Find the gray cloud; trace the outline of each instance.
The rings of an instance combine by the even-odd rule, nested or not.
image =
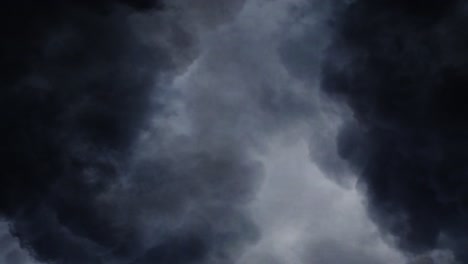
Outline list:
[[[241,263],[268,263],[269,259],[274,259],[278,263],[341,263],[345,260],[360,263],[406,263],[406,257],[388,245],[391,239],[383,236],[369,219],[363,204],[365,200],[355,188],[345,189],[329,178],[320,168],[309,159],[308,133],[294,135],[294,137],[303,139],[292,141],[293,136],[285,134],[271,142],[269,154],[263,160],[266,167],[267,176],[257,199],[252,205],[252,212],[261,228],[262,237],[258,244],[249,251]]]
[[[282,58],[286,42],[292,41],[296,34],[301,34],[303,20],[296,10],[307,3],[300,1],[248,1],[235,20],[216,29],[201,34],[200,57],[189,67],[187,72],[176,79],[173,85],[180,93],[179,103],[174,106],[174,114],[163,120],[156,121],[161,127],[170,128],[195,142],[197,148],[225,151],[238,149],[240,145],[263,166],[263,180],[253,199],[245,208],[253,218],[260,233],[256,243],[251,243],[240,256],[239,263],[328,263],[339,263],[344,260],[353,260],[357,263],[404,263],[406,258],[386,244],[391,238],[384,239],[367,216],[363,204],[363,199],[354,188],[352,173],[338,157],[335,139],[341,123],[348,118],[342,116],[346,111],[334,105],[317,89],[310,85],[314,80],[309,80],[305,83],[290,73],[283,63]],[[334,165],[342,166],[337,173],[343,178],[346,173],[348,190],[326,178]],[[323,43],[313,51],[319,59]],[[325,30],[318,26],[317,30]]]
[[[29,264],[29,253],[45,263],[94,263],[247,264],[405,263],[406,257],[392,247],[393,237],[382,234],[368,217],[364,206],[366,200],[355,187],[355,172],[338,156],[336,138],[341,127],[351,119],[350,111],[334,103],[318,89],[322,54],[328,43],[330,29],[322,22],[330,13],[332,3],[299,0],[191,1],[166,1],[164,10],[138,11],[111,4],[111,13],[78,16],[77,26],[60,22],[52,29],[45,27],[45,46],[39,49],[64,65],[44,59],[45,73],[34,68],[35,74],[20,74],[19,83],[30,84],[47,99],[58,103],[49,111],[41,108],[47,103],[37,103],[35,96],[16,97],[12,88],[8,95],[16,102],[34,102],[21,119],[38,109],[43,109],[18,130],[34,129],[22,138],[10,133],[14,145],[30,135],[32,143],[10,148],[21,152],[36,144],[40,147],[53,143],[50,153],[57,154],[51,160],[39,159],[30,170],[17,172],[43,176],[32,171],[44,169],[44,175],[58,175],[45,184],[47,188],[23,204],[15,203],[6,215],[15,236],[4,234],[1,246],[3,257],[13,264]],[[40,153],[34,152],[30,161],[27,154],[11,157],[30,166]],[[57,128],[49,125],[56,116],[65,120]],[[67,54],[80,57],[79,64],[74,66]],[[72,96],[60,91],[60,87],[70,87]],[[95,42],[83,47],[82,38]],[[15,192],[29,191],[21,186],[16,186]],[[62,158],[68,161],[66,169],[62,171]],[[52,139],[60,134],[60,145]],[[42,164],[53,164],[51,168],[42,168]],[[115,43],[124,43],[114,51]],[[84,51],[76,56],[75,49]],[[44,136],[43,128],[51,133]],[[287,59],[299,62],[292,65]],[[109,36],[98,37],[108,31]]]
[[[422,261],[443,262],[453,262],[455,258],[439,261],[433,252],[451,252],[461,261],[466,259],[466,200],[462,190],[464,185],[466,170],[463,162],[465,150],[465,140],[460,137],[466,129],[461,118],[466,109],[459,99],[465,97],[461,84],[467,82],[465,77],[466,65],[459,60],[467,53],[459,46],[466,42],[466,34],[457,31],[466,18],[466,4],[461,1],[446,1],[443,5],[436,1],[374,1],[358,0],[334,2],[327,18],[318,23],[306,24],[302,35],[286,44],[282,54],[288,69],[297,76],[314,84],[316,79],[317,59],[320,71],[320,87],[328,97],[349,107],[351,119],[345,118],[335,143],[341,158],[346,160],[349,164],[336,171],[333,163],[322,168],[334,174],[349,171],[348,165],[359,177],[361,186],[368,198],[368,208],[373,219],[384,233],[395,235],[398,246],[410,254],[423,254]],[[318,60],[315,53],[316,45],[306,45],[324,35],[329,37],[322,55]]]
[[[1,221],[0,224],[0,262],[7,264],[38,264],[33,257],[28,254],[28,252],[21,248],[19,241],[14,236],[10,234],[10,228],[7,222]]]

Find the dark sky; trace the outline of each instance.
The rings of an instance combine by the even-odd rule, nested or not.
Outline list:
[[[76,0],[8,0],[0,5],[1,62],[0,95],[1,130],[0,221],[0,264],[234,264],[468,264],[468,167],[465,162],[468,146],[467,104],[468,66],[464,60],[468,52],[468,5],[462,1],[340,0],[119,0],[94,1]]]

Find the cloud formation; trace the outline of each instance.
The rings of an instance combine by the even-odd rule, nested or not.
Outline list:
[[[449,26],[464,20],[463,12],[448,5],[439,9],[429,3],[424,11],[416,5],[381,0],[382,7],[365,0],[351,2],[298,0],[102,1],[98,2],[78,0],[33,2],[24,0],[4,4],[0,26],[3,42],[0,47],[4,62],[0,105],[3,124],[1,157],[3,170],[0,180],[0,259],[9,264],[55,263],[128,264],[163,263],[174,264],[353,263],[402,264],[407,262],[448,264],[456,258],[464,260],[462,135],[461,94],[448,88],[463,80],[463,63],[455,54],[462,51],[463,34]],[[406,251],[428,255],[416,258],[393,248],[395,241]],[[354,186],[358,177],[364,193]],[[368,24],[363,18],[376,20]],[[368,203],[372,219],[366,212]],[[448,213],[436,219],[435,214]]]
[[[11,231],[38,261],[58,263],[198,263],[213,258],[229,261],[230,251],[243,241],[255,239],[255,229],[240,208],[248,197],[258,166],[244,155],[244,147],[226,149],[198,148],[195,136],[187,141],[181,138],[172,141],[151,124],[152,118],[165,116],[172,93],[165,88],[165,80],[183,71],[193,60],[196,54],[196,36],[182,23],[189,23],[191,18],[182,7],[174,7],[151,1],[132,2],[116,1],[97,2],[85,1],[47,1],[43,3],[25,1],[7,4],[3,10],[13,13],[2,16],[2,37],[6,40],[1,51],[6,56],[4,71],[10,72],[2,82],[2,120],[4,124],[2,155],[3,171],[1,181],[0,213],[10,224]],[[154,149],[146,154],[142,144],[153,144]],[[226,17],[236,10],[226,7]]]
[[[466,4],[462,1],[373,1],[359,0],[337,7],[327,23],[333,32],[323,65],[320,85],[329,96],[347,104],[352,109],[353,119],[341,130],[338,140],[340,156],[347,160],[358,174],[369,200],[369,208],[373,219],[386,231],[397,236],[400,247],[412,253],[422,253],[440,249],[450,249],[462,263],[468,262],[466,218],[466,169],[464,159],[466,155],[465,136],[467,128],[464,121],[466,110],[464,86],[466,82],[465,45],[467,38],[461,27],[466,21]],[[311,59],[307,58],[291,58],[290,64],[303,72],[307,72],[307,62]]]

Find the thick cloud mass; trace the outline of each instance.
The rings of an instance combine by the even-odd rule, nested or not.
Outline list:
[[[342,130],[338,143],[341,156],[349,161],[359,173],[369,197],[371,211],[376,221],[383,227],[399,237],[401,247],[414,252],[423,252],[438,248],[450,248],[463,264],[468,262],[468,176],[468,168],[466,164],[468,136],[466,93],[468,70],[466,62],[468,37],[464,27],[468,22],[467,5],[462,1],[377,1],[355,0],[336,15],[331,23],[335,32],[323,68],[322,88],[332,96],[344,100],[352,109],[356,120]]]
[[[455,256],[465,262],[468,237],[466,226],[467,200],[464,162],[466,127],[464,123],[466,74],[463,58],[467,36],[461,25],[466,22],[466,6],[453,0],[438,6],[435,1],[404,1],[226,0],[170,0],[112,1],[59,0],[31,1],[5,1],[0,8],[2,72],[0,102],[2,172],[0,179],[0,262],[8,264],[52,263],[61,264],[326,264],[343,263],[402,264],[413,258],[392,247],[395,237],[404,250],[428,254],[414,258],[415,263],[453,264]],[[354,187],[357,173],[366,189],[367,198]],[[390,233],[381,232],[366,213],[364,203],[369,202],[373,220]]]
[[[243,211],[241,206],[250,198],[259,166],[246,155],[243,146],[221,150],[193,147],[197,138],[173,140],[151,124],[153,117],[166,115],[170,92],[165,90],[164,77],[180,72],[193,60],[196,48],[195,36],[180,24],[191,17],[178,18],[178,10],[184,11],[184,5],[164,9],[160,2],[152,1],[7,1],[1,8],[2,93],[0,98],[3,142],[1,150],[2,174],[0,181],[0,213],[9,223],[10,230],[37,260],[49,263],[206,263],[209,259],[229,263],[231,252],[256,236],[255,228]],[[151,153],[145,155],[143,146],[155,142]],[[238,8],[230,8],[227,3],[225,13],[228,18]],[[198,13],[210,12],[200,7]]]

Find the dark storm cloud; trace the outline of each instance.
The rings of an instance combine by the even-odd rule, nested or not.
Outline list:
[[[323,53],[342,18],[327,24],[327,19],[335,10],[334,1],[276,0],[193,0],[141,1],[47,1],[39,3],[31,1],[12,1],[1,8],[2,93],[0,97],[2,128],[0,195],[0,260],[13,264],[39,263],[102,264],[234,264],[334,262],[379,263],[403,263],[406,258],[385,243],[362,207],[362,198],[354,188],[343,189],[324,175],[341,176],[353,174],[336,153],[336,134],[343,122],[346,127],[340,142],[365,143],[370,149],[358,149],[349,144],[338,144],[343,153],[352,153],[353,168],[361,171],[368,158],[368,150],[376,148],[377,136],[370,144],[360,129],[374,125],[361,123],[347,126],[349,118],[317,89],[323,60],[339,62],[331,57],[338,49]],[[286,68],[281,57],[288,60]]]
[[[306,3],[294,9],[294,13],[296,17],[295,25],[296,31],[292,30],[293,34],[287,34],[284,38],[279,48],[279,52],[286,67],[291,75],[301,80],[306,81],[308,87],[307,89],[312,91],[310,100],[312,101],[315,109],[314,113],[308,112],[304,118],[318,124],[314,124],[315,129],[311,129],[311,139],[309,140],[311,152],[311,159],[324,170],[327,171],[327,175],[343,185],[349,185],[349,166],[337,154],[336,138],[338,129],[350,119],[349,111],[333,101],[319,89],[320,85],[321,68],[326,52],[326,48],[330,45],[331,35],[333,31],[329,20],[342,5],[342,2],[330,0],[331,1],[303,1]]]
[[[242,144],[230,145],[215,149],[198,146],[196,137],[176,137],[151,123],[155,117],[164,118],[171,95],[163,78],[182,71],[196,56],[196,36],[188,28],[206,24],[195,19],[211,11],[210,6],[196,8],[198,15],[188,14],[184,2],[166,8],[159,2],[151,1],[7,1],[1,8],[2,93],[0,98],[2,127],[2,176],[0,180],[0,213],[10,224],[11,231],[38,261],[57,263],[208,263],[230,263],[232,254],[243,247],[244,242],[255,240],[256,229],[241,207],[250,199],[260,173],[259,166],[250,158]],[[226,3],[221,14],[227,18],[210,20],[211,24],[224,22],[233,17],[243,2]],[[146,145],[155,147],[145,155]]]
[[[328,26],[334,31],[322,69],[322,88],[330,96],[348,104],[353,111],[355,120],[344,127],[340,134],[338,145],[341,156],[347,160],[359,174],[368,196],[373,217],[384,229],[397,236],[401,247],[412,252],[424,252],[439,248],[450,248],[463,264],[467,262],[468,234],[467,222],[468,218],[468,169],[466,162],[468,137],[466,91],[468,68],[466,63],[468,36],[464,27],[468,22],[467,5],[462,1],[376,1],[359,0],[351,2],[328,20]],[[306,69],[308,58],[288,56],[287,60],[293,70],[302,74]]]

